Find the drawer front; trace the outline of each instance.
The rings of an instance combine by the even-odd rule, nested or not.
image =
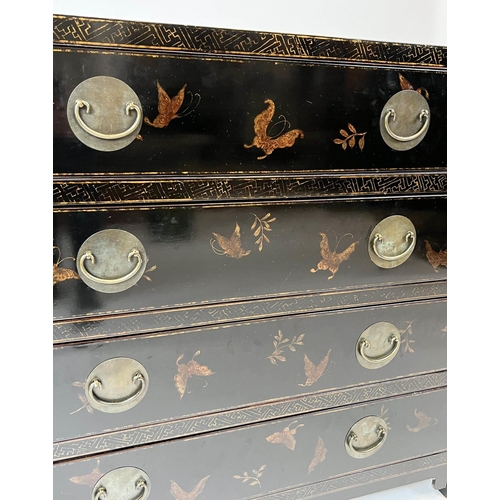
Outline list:
[[[344,170],[446,168],[446,124],[447,106],[446,73],[426,70],[346,66],[252,59],[220,59],[198,56],[185,57],[162,53],[133,53],[63,49],[54,51],[54,173],[59,174],[121,174],[125,173],[212,174],[263,172],[299,172]],[[117,150],[99,150],[100,141],[106,149],[111,141],[90,138],[87,143],[81,135],[87,135],[75,121],[74,114],[91,123],[92,113],[99,114],[99,97],[79,86],[96,77],[111,77],[119,80],[130,89],[142,110],[142,122],[135,130],[129,144]],[[419,104],[430,109],[429,127],[420,143],[406,151],[396,151],[384,141],[380,121],[389,100],[409,85],[421,93],[413,91]],[[116,98],[116,114],[124,114],[125,103],[120,92]],[[90,109],[74,109],[75,98],[89,101]],[[95,126],[97,132],[107,130],[105,122]],[[170,104],[164,103],[164,117],[158,110],[166,98]],[[110,99],[115,99],[113,90],[105,87]]]
[[[280,490],[303,487],[308,483],[318,482],[401,461],[440,453],[446,450],[446,389],[439,389],[424,393],[345,408],[314,413],[218,433],[208,434],[184,440],[178,440],[65,463],[54,466],[54,498],[88,499],[96,487],[108,485],[110,495],[128,486],[107,483],[105,474],[122,467],[135,467],[146,479],[151,498],[164,497],[185,498],[190,493],[198,498],[244,499],[278,494]],[[349,451],[353,448],[363,455],[355,459]],[[355,433],[357,439],[353,439],[351,431]]]
[[[137,426],[177,420],[197,415],[205,415],[253,405],[270,404],[285,398],[289,399],[446,369],[446,300],[431,302],[368,308],[340,312],[300,316],[194,330],[124,339],[56,347],[54,351],[54,402],[53,417],[55,442]],[[117,360],[127,360],[112,368],[120,374],[110,373],[104,368]],[[142,390],[140,400],[131,405],[125,400]],[[133,382],[133,378],[138,370],[145,379],[143,383]],[[102,405],[100,400],[117,400],[115,404]],[[185,432],[180,427],[177,434],[170,432],[169,439]],[[95,377],[99,378],[102,386],[91,385]],[[314,403],[307,411],[315,410]],[[227,421],[226,426],[237,424]]]
[[[155,209],[110,209],[79,211],[59,211],[54,214],[54,315],[56,320],[195,306],[243,300],[373,287],[399,283],[423,283],[446,279],[446,198],[426,198],[394,201],[335,201],[316,204],[311,203],[192,207],[168,207]],[[127,233],[125,240],[131,239],[130,245],[102,258],[98,251],[99,243],[86,244],[98,234],[112,229]],[[135,276],[125,283],[126,289],[94,283],[77,271],[79,266],[96,278]],[[383,269],[373,256],[374,245],[385,258],[410,253],[397,267]],[[379,229],[379,224],[395,214],[410,224],[415,235],[408,237],[408,227]],[[99,262],[122,266],[108,274],[99,274]],[[86,251],[95,252],[96,264],[85,258]],[[380,229],[385,240],[377,243],[375,236]],[[141,260],[129,252],[140,249]],[[106,234],[105,247],[115,240]],[[240,317],[245,317],[246,306],[242,304]],[[385,243],[395,247],[385,251]]]

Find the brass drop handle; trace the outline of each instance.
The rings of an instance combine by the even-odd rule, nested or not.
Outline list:
[[[393,256],[388,256],[380,254],[377,248],[377,244],[383,242],[383,238],[380,233],[376,233],[373,240],[373,250],[377,257],[385,261],[397,261],[401,259],[405,258],[410,255],[413,251],[413,246],[411,243],[408,247],[403,253]],[[413,231],[407,231],[405,238],[406,243],[410,239],[414,240],[415,236]]]
[[[383,426],[379,426],[376,431],[378,439],[374,444],[361,448],[355,447],[353,443],[357,441],[358,437],[356,433],[352,431],[348,434],[346,442],[348,448],[359,458],[363,458],[363,456],[369,456],[376,452],[383,444],[386,438],[387,434],[386,430]]]
[[[141,372],[136,372],[132,378],[132,383],[136,385],[140,384],[137,390],[130,395],[119,399],[105,399],[95,394],[94,390],[95,388],[102,389],[103,385],[102,381],[98,377],[94,377],[90,382],[88,388],[88,393],[93,402],[103,406],[114,406],[128,404],[139,398],[145,386],[145,379]]]
[[[131,261],[132,257],[136,257],[137,262],[133,270],[124,276],[117,278],[108,279],[102,278],[97,277],[93,275],[86,269],[85,264],[85,260],[90,260],[94,265],[95,261],[95,258],[91,251],[89,250],[85,252],[81,255],[80,262],[80,268],[81,272],[89,279],[97,283],[109,285],[122,283],[130,279],[138,273],[142,265],[142,258],[140,253],[137,249],[133,249],[128,255],[128,261]]]
[[[399,344],[400,340],[396,335],[391,335],[388,340],[392,347],[388,353],[384,355],[373,357],[368,356],[364,351],[365,348],[368,349],[370,348],[370,344],[368,340],[362,337],[358,342],[358,351],[360,355],[363,359],[369,363],[378,364],[388,361],[393,358],[396,354],[399,348]]]
[[[136,118],[133,124],[129,128],[122,132],[114,134],[104,134],[91,129],[82,119],[80,115],[80,109],[85,106],[87,115],[91,108],[89,102],[81,99],[76,99],[74,107],[74,115],[78,124],[84,131],[97,138],[108,140],[114,140],[123,138],[128,136],[142,123],[142,112],[141,108],[131,101],[126,104],[125,111],[126,115],[129,115],[131,110],[136,111]]]
[[[394,139],[400,142],[409,142],[419,138],[420,137],[425,134],[429,126],[429,111],[426,109],[422,109],[418,117],[419,121],[423,122],[423,125],[418,132],[410,136],[400,136],[394,133],[391,129],[389,123],[390,117],[394,122],[396,119],[396,113],[394,109],[388,109],[385,116],[384,121],[385,128],[388,134]]]
[[[148,483],[142,477],[136,481],[135,485],[136,489],[141,489],[143,490],[138,497],[129,500],[144,500],[149,494],[149,490]],[[100,486],[95,492],[94,496],[94,500],[104,500],[107,496],[107,490],[104,486]]]

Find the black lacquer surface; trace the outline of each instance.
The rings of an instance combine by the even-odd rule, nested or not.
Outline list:
[[[58,319],[136,311],[269,296],[336,290],[396,283],[433,281],[447,278],[444,265],[434,270],[426,257],[425,240],[430,241],[436,250],[446,246],[446,198],[426,198],[374,201],[337,201],[316,203],[245,205],[232,207],[223,205],[200,207],[168,207],[152,210],[144,209],[61,212],[54,214],[54,244],[60,248],[62,258],[76,256],[81,245],[92,233],[109,228],[118,228],[134,234],[144,245],[149,261],[146,269],[156,268],[146,274],[151,281],[143,277],[136,285],[120,293],[104,293],[93,290],[80,280],[67,280],[54,285],[54,316]],[[405,263],[393,269],[381,269],[372,262],[368,253],[368,240],[373,229],[382,219],[395,214],[405,216],[411,220],[417,230],[417,243],[412,255]],[[333,277],[331,271],[323,270],[312,273],[322,259],[320,245],[322,239],[321,232],[328,237],[330,251],[342,252],[354,242],[359,241],[349,259],[342,262]],[[249,253],[238,258],[220,254],[222,250],[213,233],[229,238],[234,234],[237,223],[240,229],[240,250]],[[262,219],[269,213],[271,231],[264,231],[270,242],[264,241],[260,252],[254,225],[255,215]],[[60,267],[74,268],[74,263],[65,260]]]
[[[54,441],[155,422],[172,420],[195,414],[206,414],[301,395],[446,369],[446,301],[437,301],[294,317],[195,330],[178,331],[174,333],[60,347],[54,349],[54,418]],[[115,414],[89,410],[89,405],[81,401],[90,372],[99,364],[114,357],[128,357],[140,362],[148,373],[149,385],[147,394],[137,406],[125,412]],[[365,329],[377,322],[391,322],[401,333],[401,343],[396,357],[386,366],[371,370],[361,366],[356,359],[357,342]],[[189,363],[192,358],[198,365],[207,367],[211,374],[204,377],[194,369],[182,385],[174,378],[188,368],[180,366]],[[310,362],[317,367],[323,360],[323,371],[311,379],[306,374],[306,365]],[[387,353],[393,346],[387,343]]]
[[[54,499],[72,498],[80,500],[89,498],[93,487],[100,475],[118,467],[133,466],[144,470],[150,477],[152,498],[168,498],[173,481],[186,492],[193,491],[202,478],[207,478],[198,498],[247,499],[285,489],[320,481],[339,475],[442,451],[446,448],[446,390],[439,389],[434,391],[336,410],[332,410],[245,427],[230,431],[208,434],[190,439],[173,441],[61,464],[54,467]],[[344,447],[344,438],[353,424],[368,415],[382,416],[389,428],[386,441],[378,452],[368,458],[356,459],[349,456]],[[276,433],[281,433],[288,427],[293,434],[288,447],[283,444],[270,442],[269,438]],[[243,477],[245,472],[252,476],[264,465],[263,473],[259,478],[260,486],[234,477]],[[311,468],[318,444],[320,438],[326,450],[324,459]],[[415,411],[422,412],[429,417],[431,424],[416,431],[418,422]],[[375,478],[368,472],[365,481],[369,484]],[[281,498],[298,498],[285,495]]]
[[[427,70],[338,66],[314,63],[240,59],[221,60],[214,57],[112,52],[69,49],[54,51],[54,173],[162,173],[179,174],[207,172],[221,174],[236,172],[330,171],[347,169],[370,170],[431,168],[443,170],[446,166],[446,124],[447,108],[446,73]],[[183,117],[174,119],[165,128],[157,129],[143,123],[140,133],[142,140],[136,140],[124,149],[113,152],[96,151],[81,143],[70,129],[66,115],[69,96],[77,85],[92,76],[111,76],[122,80],[133,89],[140,99],[144,115],[152,121],[158,113],[157,80],[172,99],[187,84],[184,102],[178,113]],[[431,125],[425,138],[417,147],[405,152],[395,152],[382,141],[379,129],[380,114],[388,99],[402,89],[399,79],[400,72],[415,89],[423,87],[428,91],[431,114]],[[256,158],[265,155],[261,149],[243,147],[252,142],[254,135],[254,118],[266,108],[265,99],[275,102],[276,110],[267,135],[274,137],[296,128],[304,131],[304,139],[298,138],[293,146],[276,150],[261,161]],[[363,150],[359,148],[360,135],[355,138],[356,146],[345,150],[333,140],[342,137],[340,129],[348,130],[348,123],[352,124],[358,133],[365,133]]]

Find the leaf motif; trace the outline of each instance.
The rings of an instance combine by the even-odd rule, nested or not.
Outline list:
[[[305,334],[300,334],[297,339],[297,341],[301,341],[305,336]]]
[[[270,219],[266,222],[271,223],[275,221],[276,221],[276,217],[275,217],[271,219]]]
[[[280,355],[274,357],[276,358],[276,359],[280,361],[285,362],[286,360],[287,359],[283,356],[278,356]]]
[[[343,129],[342,130],[341,128],[340,133],[342,136],[347,138],[349,135],[347,131]]]
[[[348,123],[348,127],[351,132],[355,134],[357,133],[357,132],[354,126],[350,123]]]
[[[260,226],[255,230],[254,235],[255,237],[259,235],[261,231],[261,226]]]
[[[352,149],[355,145],[355,136],[354,136],[350,138],[349,143],[349,145]]]
[[[290,345],[288,346],[291,351],[295,352],[296,350],[296,348],[292,345]]]
[[[251,482],[250,485],[251,486],[259,484],[259,482],[255,480]]]
[[[336,144],[341,144],[345,141],[344,140],[337,138],[336,138],[332,141]]]
[[[78,382],[74,382],[73,381],[72,386],[80,387],[84,387],[85,385],[84,383],[80,382],[76,381]]]
[[[345,151],[347,148],[347,143],[345,142],[342,143],[342,147]]]
[[[152,279],[148,276],[144,274],[143,277],[145,279],[150,282],[152,282]]]
[[[267,213],[262,219],[263,220],[268,219],[266,218],[270,217],[271,213]]]
[[[269,243],[270,241],[268,237],[264,234],[263,233],[263,237],[265,241]]]
[[[251,227],[251,230],[254,230],[256,228],[257,224],[257,219],[255,218],[253,223]]]
[[[272,357],[268,358],[270,359],[271,363],[276,365],[277,364],[276,360]]]
[[[358,144],[359,147],[361,151],[363,150],[365,143],[365,138],[366,137],[362,136],[359,141]]]
[[[238,475],[234,475],[233,478],[238,479],[242,479],[242,477]]]

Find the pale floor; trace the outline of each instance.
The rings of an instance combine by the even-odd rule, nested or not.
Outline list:
[[[424,481],[392,489],[369,495],[366,495],[358,498],[355,500],[447,500],[438,490],[436,490],[432,487],[431,480]]]

